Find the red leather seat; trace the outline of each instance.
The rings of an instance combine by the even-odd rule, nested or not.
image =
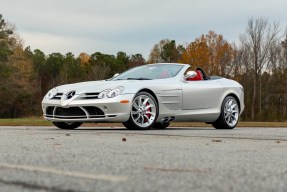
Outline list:
[[[160,79],[168,78],[172,76],[170,75],[169,71],[165,70],[163,71],[162,71],[160,75]]]
[[[198,74],[196,76],[192,78],[188,78],[187,81],[193,81],[204,80],[203,75],[200,70],[196,70],[194,71]]]

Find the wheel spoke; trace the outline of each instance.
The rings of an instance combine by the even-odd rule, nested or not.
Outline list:
[[[150,120],[145,114],[144,116],[147,120],[148,124],[150,124]]]
[[[228,115],[227,111],[224,111],[224,117],[227,117]]]
[[[235,104],[232,105],[231,108],[233,111],[237,106],[236,102]]]
[[[139,120],[141,116],[139,114],[138,117],[135,119],[134,120],[135,122],[139,122],[137,121]]]
[[[151,104],[147,106],[145,106],[145,110],[147,110],[152,107],[153,107],[155,106]]]
[[[139,111],[132,111],[132,115],[140,114],[139,113]]]
[[[141,115],[141,123],[143,126],[144,122],[144,116]]]
[[[135,102],[133,102],[133,107],[138,110],[139,108],[138,104]]]
[[[139,97],[138,100],[138,106],[141,107],[142,105],[142,97]]]
[[[146,98],[142,104],[144,107],[146,105],[149,99],[150,98]]]
[[[238,120],[237,116],[234,115],[233,117],[232,115],[234,122],[237,122],[237,118]]]
[[[230,123],[230,119],[231,119],[229,115],[227,118],[227,123]]]
[[[155,117],[155,113],[151,112],[152,111],[147,111],[146,114],[150,114],[151,116]]]

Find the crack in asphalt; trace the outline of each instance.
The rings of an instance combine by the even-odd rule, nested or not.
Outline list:
[[[77,178],[89,179],[94,180],[98,180],[114,182],[123,182],[127,180],[129,179],[127,177],[123,177],[110,175],[105,175],[97,174],[99,175],[85,173],[79,172],[65,171],[52,168],[45,167],[41,167],[25,165],[19,165],[4,163],[0,163],[0,168],[12,169],[26,171],[32,172],[36,172],[52,174],[63,176],[67,176]]]
[[[42,190],[54,192],[78,192],[78,189],[77,191],[69,189],[60,189],[55,187],[51,187],[35,184],[33,184],[21,181],[9,181],[1,179],[0,178],[0,183],[8,185],[12,185],[17,186],[28,189],[35,190]]]
[[[161,134],[143,133],[128,133],[110,132],[101,132],[101,134],[110,134],[127,135],[137,135],[152,136],[169,137],[177,137],[194,138],[206,138],[211,139],[215,138],[228,139],[232,139],[249,140],[255,140],[262,141],[266,140],[275,141],[281,140],[279,141],[287,141],[287,139],[277,138],[253,138],[241,137],[223,136],[196,136],[188,135],[168,134]]]
[[[283,138],[279,136],[272,136],[278,138],[254,138],[248,137],[228,136],[212,136],[192,135],[187,135],[175,134],[171,134],[143,133],[146,130],[140,130],[137,132],[125,132],[127,130],[122,130],[122,129],[118,131],[110,130],[99,130],[102,132],[95,132],[87,129],[85,130],[81,129],[83,130],[73,130],[69,132],[70,135],[79,134],[89,134],[94,133],[99,135],[102,134],[109,134],[128,135],[137,135],[150,136],[169,137],[175,137],[194,138],[203,138],[212,139],[216,138],[227,139],[235,139],[246,140],[265,141],[263,140],[272,141],[279,141],[277,140],[283,141],[287,141],[287,139]],[[119,131],[123,131],[123,132],[119,132]],[[67,133],[66,131],[65,134]]]
[[[25,165],[19,165],[3,163],[0,163],[0,169],[8,169],[24,171],[28,172],[32,172],[45,173],[71,177],[85,179],[95,180],[100,181],[119,182],[123,182],[127,180],[128,179],[127,177],[123,177],[110,175],[96,175],[79,172],[75,172],[67,171],[60,170],[46,167],[40,167]],[[0,183],[9,185],[13,185],[29,189],[38,190],[43,190],[57,192],[75,192],[79,190],[64,189],[60,189],[54,186],[49,187],[47,186],[37,184],[29,183],[29,181],[26,181],[28,182],[16,180],[18,181],[8,181],[0,178]]]

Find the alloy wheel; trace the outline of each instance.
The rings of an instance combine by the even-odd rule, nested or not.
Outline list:
[[[156,105],[152,98],[147,95],[139,95],[133,100],[132,107],[131,116],[135,124],[140,127],[147,127],[151,125],[155,120],[157,114]]]
[[[237,102],[234,98],[229,98],[225,104],[224,107],[224,118],[226,122],[229,125],[227,126],[233,127],[237,124],[239,116],[239,108]]]

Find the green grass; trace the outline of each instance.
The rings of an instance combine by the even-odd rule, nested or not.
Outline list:
[[[49,122],[45,120],[42,118],[17,118],[15,119],[0,119],[0,126],[50,126],[52,125],[51,122]]]
[[[0,119],[0,126],[52,126],[52,123],[43,119],[44,118],[37,117],[34,117],[30,118],[26,118],[6,119]],[[287,127],[287,122],[239,122],[238,127]],[[175,122],[170,124],[173,127],[210,127],[212,126],[204,123],[190,122]],[[82,126],[99,127],[122,127],[122,123],[96,123],[98,124],[92,123],[86,123]]]

